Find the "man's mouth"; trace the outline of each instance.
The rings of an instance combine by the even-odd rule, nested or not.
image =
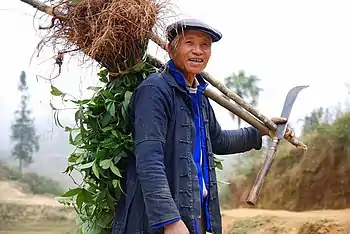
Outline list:
[[[188,60],[194,63],[203,63],[203,59],[190,59]]]

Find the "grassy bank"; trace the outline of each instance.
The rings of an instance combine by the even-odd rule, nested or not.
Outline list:
[[[337,209],[350,208],[350,114],[346,113],[341,116],[331,123],[323,123],[313,126],[313,129],[303,136],[303,141],[307,143],[308,147],[308,151],[303,151],[297,150],[287,144],[281,145],[268,175],[265,180],[260,196],[260,198],[257,208],[272,209],[283,209],[296,211],[320,209]],[[262,157],[258,156],[253,164],[246,166],[239,175],[235,174],[232,177],[231,184],[226,187],[225,195],[221,193],[223,204],[227,208],[246,207],[245,200],[262,164]]]

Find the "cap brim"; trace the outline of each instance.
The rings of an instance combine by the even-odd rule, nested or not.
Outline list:
[[[181,33],[186,30],[195,30],[200,31],[207,34],[211,37],[212,41],[212,42],[216,42],[220,40],[222,38],[222,34],[217,30],[202,22],[197,20],[183,20],[175,23],[167,27],[167,37],[169,41],[172,41],[175,37]]]

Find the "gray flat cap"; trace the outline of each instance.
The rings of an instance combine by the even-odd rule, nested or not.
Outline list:
[[[215,29],[201,21],[194,19],[184,19],[179,21],[178,21],[168,26],[166,30],[167,34],[167,38],[170,42],[180,33],[184,30],[197,30],[206,33],[211,37],[213,42],[215,42],[219,41],[222,37],[222,36],[221,32]]]

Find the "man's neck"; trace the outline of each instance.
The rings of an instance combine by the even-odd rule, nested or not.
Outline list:
[[[195,75],[185,75],[185,78],[190,85],[193,86],[195,78]]]

